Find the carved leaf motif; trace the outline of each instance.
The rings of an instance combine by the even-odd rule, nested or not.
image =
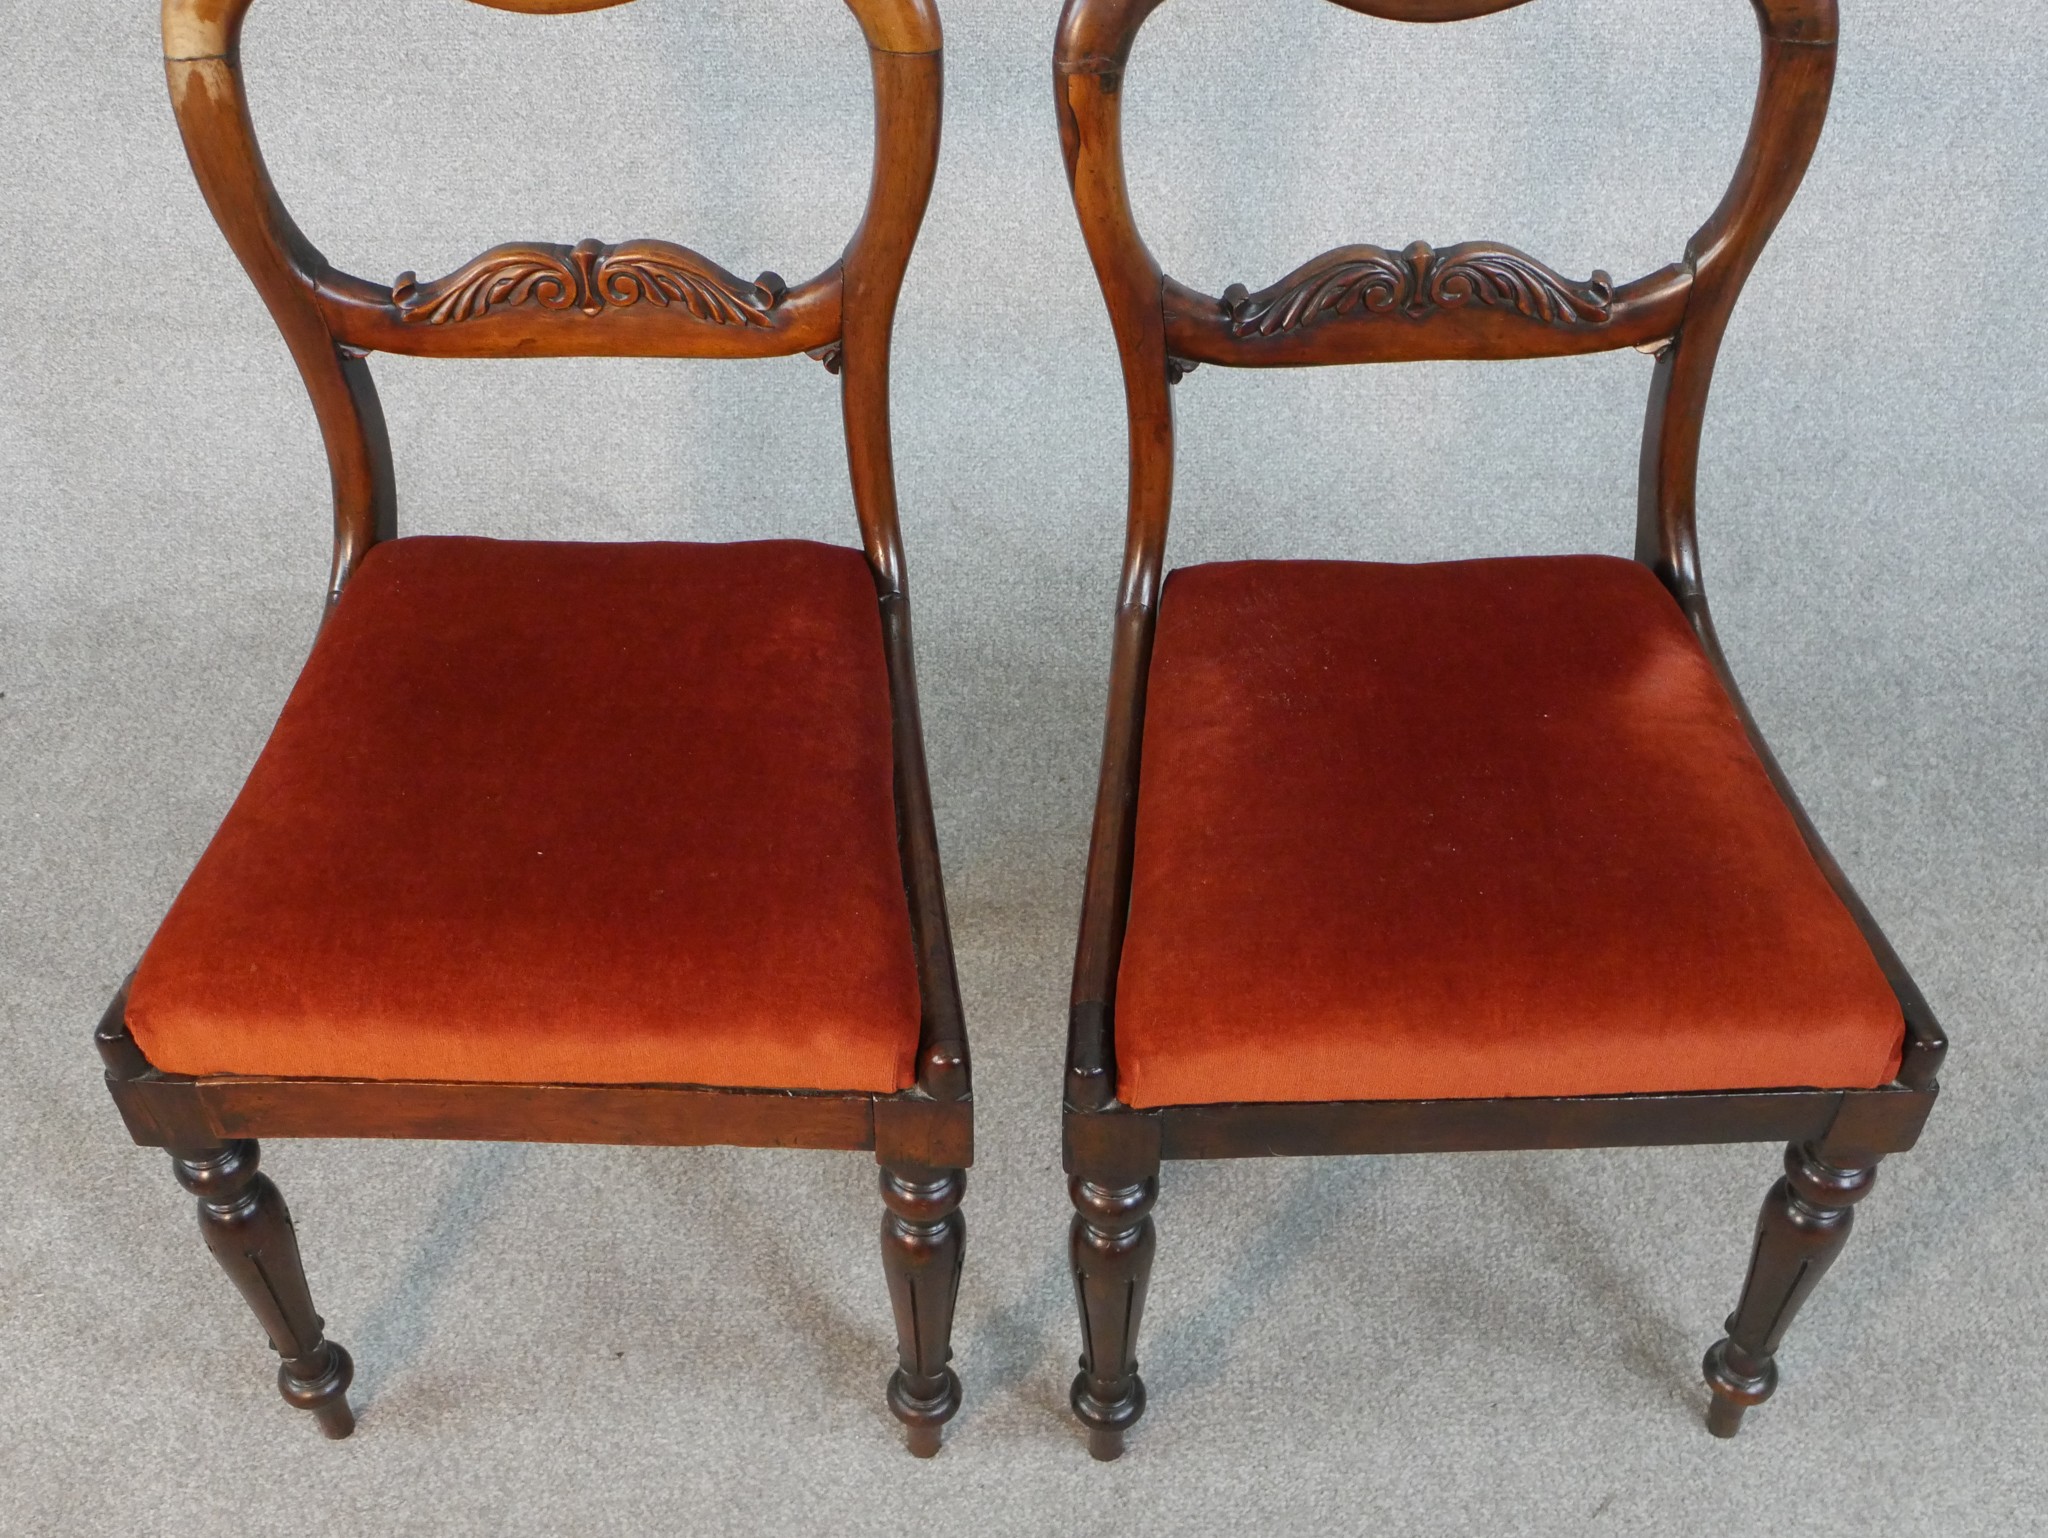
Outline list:
[[[760,283],[747,283],[687,248],[656,240],[631,241],[614,247],[589,239],[573,247],[539,244],[510,244],[490,249],[448,276],[421,286],[412,272],[402,274],[392,287],[392,302],[404,323],[441,324],[475,319],[498,309],[533,304],[552,310],[577,308],[592,316],[612,307],[680,305],[696,318],[719,325],[766,326],[786,290],[778,277],[765,273]]]
[[[560,255],[560,248],[530,245],[504,245],[486,252],[449,276],[421,287],[412,272],[402,273],[392,288],[392,298],[404,321],[437,324],[467,320],[487,313],[494,307],[536,303],[548,309],[566,309],[578,300],[578,277]]]
[[[597,262],[591,277],[592,296],[606,305],[628,306],[642,302],[664,307],[678,302],[695,317],[722,325],[767,325],[776,295],[755,284],[745,283],[686,249],[654,241],[638,241],[607,249]]]
[[[1608,274],[1596,271],[1586,282],[1574,282],[1514,249],[1476,241],[1438,251],[1418,241],[1399,254],[1373,246],[1347,247],[1323,254],[1271,288],[1254,295],[1235,284],[1223,297],[1234,335],[1272,336],[1299,329],[1323,318],[1351,313],[1398,314],[1414,319],[1470,305],[1509,309],[1547,325],[1602,324],[1610,318],[1613,292]]]

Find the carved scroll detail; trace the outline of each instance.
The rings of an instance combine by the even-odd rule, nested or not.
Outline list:
[[[402,273],[392,287],[392,302],[404,323],[439,325],[476,319],[498,309],[532,305],[551,310],[577,309],[593,317],[608,308],[679,305],[698,319],[719,325],[765,326],[788,289],[774,272],[748,283],[686,248],[658,240],[637,240],[613,246],[587,239],[573,247],[519,242],[491,248],[450,275],[423,285],[412,272]]]
[[[1221,299],[1235,336],[1272,336],[1306,327],[1326,317],[1359,312],[1421,319],[1437,311],[1466,307],[1511,308],[1530,319],[1552,326],[1602,324],[1610,318],[1614,289],[1608,274],[1598,270],[1586,282],[1575,282],[1510,247],[1471,241],[1438,251],[1419,241],[1398,254],[1374,246],[1351,246],[1326,253],[1256,296],[1234,283]]]

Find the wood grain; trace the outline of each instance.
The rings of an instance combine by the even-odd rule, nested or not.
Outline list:
[[[1763,59],[1751,125],[1729,189],[1674,263],[1627,283],[1569,277],[1498,241],[1445,247],[1355,245],[1324,253],[1256,292],[1240,284],[1212,297],[1164,275],[1137,228],[1125,182],[1120,121],[1124,76],[1138,30],[1164,0],[1066,0],[1055,50],[1055,106],[1074,205],[1119,350],[1126,395],[1129,463],[1124,554],[1114,611],[1104,743],[1074,965],[1065,1089],[1065,1155],[1076,1193],[1075,1253],[1087,1363],[1073,1402],[1099,1456],[1114,1456],[1144,1403],[1118,1288],[1142,1281],[1082,1282],[1081,1255],[1107,1242],[1111,1194],[1142,1189],[1164,1159],[1622,1146],[1777,1139],[1814,1152],[1767,1207],[1757,1269],[1729,1338],[1709,1359],[1716,1432],[1731,1432],[1778,1342],[1755,1321],[1796,1306],[1832,1251],[1812,1236],[1826,1226],[1814,1168],[1861,1169],[1914,1144],[1935,1100],[1946,1037],[1905,968],[1818,835],[1742,701],[1707,609],[1695,528],[1695,484],[1705,404],[1720,343],[1743,284],[1802,179],[1827,111],[1838,27],[1835,0],[1754,0]],[[1206,1105],[1136,1111],[1118,1102],[1114,1005],[1130,888],[1150,660],[1171,510],[1175,451],[1171,385],[1200,363],[1239,367],[1556,356],[1628,347],[1656,353],[1641,460],[1636,554],[1676,597],[1739,712],[1771,780],[1891,983],[1903,1016],[1902,1064],[1893,1085],[1870,1091],[1787,1089],[1512,1100]],[[1441,23],[1503,11],[1523,0],[1335,0],[1371,17]]]
[[[841,260],[793,288],[772,271],[746,280],[687,247],[663,240],[504,243],[428,282],[406,272],[388,287],[335,270],[290,219],[271,184],[249,115],[237,43],[251,0],[163,0],[166,76],[189,160],[214,216],[280,329],[312,398],[333,473],[334,533],[330,607],[370,547],[398,535],[389,442],[365,354],[511,358],[532,356],[825,357],[839,384],[853,500],[878,602],[878,637],[889,679],[896,830],[922,1000],[916,1086],[893,1096],[666,1084],[509,1084],[160,1074],[127,1030],[125,984],[94,1034],[110,1093],[136,1142],[172,1149],[180,1178],[199,1195],[207,1239],[286,1357],[281,1387],[335,1436],[347,1434],[348,1356],[320,1333],[282,1197],[256,1170],[257,1137],[457,1138],[557,1142],[873,1149],[886,1166],[884,1267],[893,1298],[914,1315],[888,1399],[921,1455],[937,1451],[938,1428],[959,1404],[959,1382],[947,1362],[963,1226],[957,1209],[973,1147],[970,1059],[946,912],[917,698],[907,580],[890,446],[889,357],[894,311],[936,170],[942,100],[939,18],[930,0],[847,0],[870,48],[877,132],[868,206]],[[551,15],[599,9],[624,0],[477,0],[499,9]]]

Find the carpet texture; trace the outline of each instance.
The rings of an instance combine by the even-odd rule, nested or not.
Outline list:
[[[1918,1151],[1887,1163],[1844,1257],[1789,1337],[1781,1394],[1729,1445],[1705,1435],[1697,1362],[1735,1298],[1773,1147],[1171,1166],[1142,1353],[1152,1408],[1121,1465],[1091,1465],[1063,1406],[1075,1354],[1056,1121],[1066,981],[1097,750],[1125,475],[1118,365],[1061,176],[1050,98],[1051,0],[972,0],[949,8],[947,149],[897,327],[896,436],[936,798],[976,1059],[980,1128],[956,1351],[968,1401],[936,1463],[912,1462],[881,1400],[892,1349],[871,1165],[825,1154],[273,1142],[265,1156],[295,1212],[317,1304],[358,1363],[359,1433],[334,1446],[278,1400],[260,1331],[204,1251],[162,1156],[126,1145],[87,1037],[236,791],[309,644],[327,563],[327,468],[289,358],[192,185],[163,95],[153,4],[0,2],[0,1029],[0,1534],[898,1533],[2013,1534],[2048,1531],[2044,944],[2048,932],[2047,327],[2027,279],[2048,265],[2047,7],[1848,0],[1835,112],[1807,183],[1734,318],[1709,415],[1699,494],[1707,575],[1732,661],[1793,780],[1956,1038],[1941,1104]],[[1174,0],[1139,41],[1128,89],[1133,198],[1156,253],[1188,283],[1259,285],[1330,245],[1507,238],[1568,274],[1646,272],[1675,257],[1732,169],[1755,75],[1753,17],[1741,0],[1554,0],[1455,28],[1401,28],[1305,1]],[[851,232],[865,185],[870,103],[853,21],[830,0],[656,0],[580,17],[528,18],[440,0],[262,0],[245,39],[254,110],[282,196],[333,261],[368,276],[439,275],[497,240],[676,237],[737,271],[815,272]],[[1398,560],[1628,548],[1647,359],[1631,353],[1546,364],[1194,375],[1181,386],[1176,562],[1302,556]],[[377,362],[410,531],[595,539],[854,538],[833,380],[802,358],[767,364]]]

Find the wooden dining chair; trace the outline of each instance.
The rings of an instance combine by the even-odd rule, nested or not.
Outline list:
[[[164,0],[165,68],[184,143],[210,207],[283,333],[315,405],[333,474],[336,534],[327,609],[309,658],[244,788],[96,1033],[111,1092],[136,1142],[168,1150],[210,1246],[282,1356],[280,1390],[336,1438],[351,1432],[350,1361],[314,1310],[286,1204],[258,1167],[258,1138],[380,1137],[872,1149],[881,1168],[882,1251],[900,1350],[886,1398],[920,1457],[934,1454],[961,1396],[948,1345],[965,1233],[959,1209],[971,1152],[971,1080],[924,761],[889,435],[888,372],[893,309],[933,179],[940,133],[941,30],[930,0],[848,0],[870,50],[877,122],[873,178],[864,218],[839,262],[794,288],[769,272],[750,282],[664,240],[498,245],[443,279],[378,285],[333,269],[294,226],[269,183],[246,106],[237,43],[250,0]],[[801,541],[606,544],[396,536],[390,447],[365,358],[372,350],[436,357],[609,355],[758,358],[809,352],[838,377],[861,549]],[[620,0],[480,0],[526,13],[592,10]]]
[[[1517,250],[1489,243],[1333,249],[1263,289],[1206,296],[1164,276],[1136,230],[1121,162],[1120,89],[1135,33],[1162,0],[1067,0],[1055,56],[1057,109],[1073,196],[1120,350],[1129,413],[1129,510],[1104,747],[1074,977],[1063,1130],[1084,1353],[1071,1400],[1097,1458],[1115,1458],[1146,1401],[1135,1349],[1154,1251],[1152,1214],[1162,1160],[1787,1140],[1784,1176],[1766,1198],[1742,1298],[1705,1362],[1712,1432],[1727,1437],[1774,1388],[1784,1330],[1841,1248],[1882,1155],[1911,1147],[1932,1107],[1945,1038],[1911,979],[1817,835],[1747,712],[1716,638],[1700,576],[1693,505],[1702,416],[1717,350],[1742,284],[1800,181],[1824,119],[1836,54],[1836,0],[1752,0],[1763,38],[1755,115],[1731,187],[1677,262],[1630,283],[1568,279]],[[1169,388],[1198,364],[1243,367],[1551,356],[1627,348],[1656,354],[1641,461],[1635,560],[1580,555],[1420,564],[1254,561],[1163,570],[1175,443]],[[1444,23],[1508,9],[1525,0],[1336,0],[1380,19]]]

